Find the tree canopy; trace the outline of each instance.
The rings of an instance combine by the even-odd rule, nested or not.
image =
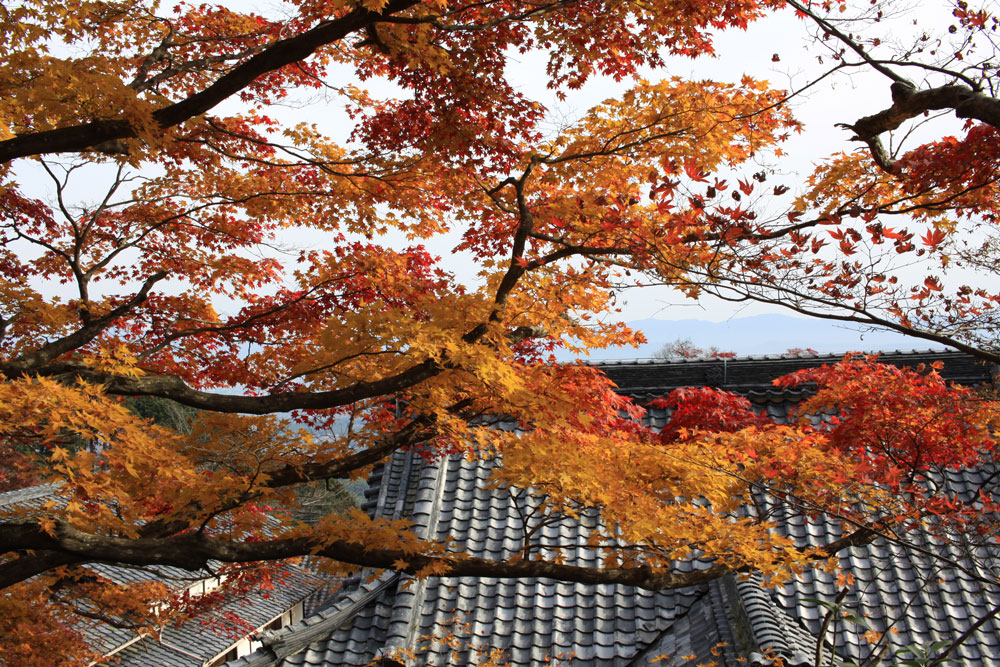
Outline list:
[[[999,112],[994,16],[962,1],[906,38],[891,38],[896,9],[881,2],[800,4],[795,0],[483,0],[292,0],[267,13],[240,12],[223,6],[74,0],[21,0],[2,9],[0,77],[0,406],[5,485],[53,481],[66,501],[34,514],[8,514],[0,525],[3,647],[7,664],[51,664],[54,651],[83,664],[94,657],[73,637],[74,610],[145,628],[159,591],[110,585],[79,567],[90,561],[197,568],[214,558],[249,579],[273,560],[311,554],[339,567],[392,568],[421,575],[548,576],[567,580],[678,588],[723,572],[757,570],[779,579],[879,530],[904,530],[932,515],[951,528],[976,524],[992,510],[989,489],[973,508],[923,485],[929,469],[977,465],[994,457],[997,404],[971,390],[949,387],[933,373],[892,371],[863,360],[786,379],[821,387],[803,410],[837,406],[845,417],[832,429],[762,423],[733,398],[696,394],[665,399],[688,416],[663,438],[638,426],[634,406],[591,366],[555,363],[555,349],[578,352],[642,339],[612,317],[620,289],[652,282],[676,286],[693,300],[704,294],[779,303],[802,313],[886,327],[1000,362],[996,336],[1000,291],[996,290]],[[502,453],[501,481],[545,493],[551,512],[598,506],[612,535],[601,569],[533,559],[495,562],[464,556],[459,546],[423,542],[403,526],[336,512],[307,524],[273,508],[294,506],[298,484],[359,477],[404,446],[428,455]],[[727,83],[670,76],[672,58],[711,56],[716,33],[779,13],[794,15],[823,71],[784,90],[735,70]],[[791,134],[811,131],[794,116],[799,95],[857,71],[882,76],[888,100],[844,98],[844,141],[808,175],[788,174],[784,147]],[[738,512],[760,490],[795,499],[810,512],[831,512],[855,528],[839,543],[801,551],[771,532],[768,518]],[[546,83],[558,95],[570,94],[597,75],[628,83],[627,91],[560,125],[516,84],[511,62],[526,55],[543,58]],[[168,428],[128,409],[140,397],[167,398],[194,415],[190,428]],[[476,275],[461,275],[427,247],[443,237],[476,266]],[[343,114],[343,128],[297,121],[291,107],[322,105]],[[697,553],[716,565],[692,574],[670,566]],[[497,414],[522,425],[517,433],[490,427]],[[395,98],[365,90],[375,80],[393,84]],[[893,398],[880,413],[867,399],[874,393]]]

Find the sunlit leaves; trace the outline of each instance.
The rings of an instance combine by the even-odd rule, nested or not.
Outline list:
[[[787,134],[799,130],[783,92],[747,75],[733,83],[637,78],[669,53],[694,56],[712,52],[710,28],[741,27],[782,3],[735,0],[637,2],[298,1],[272,17],[202,4],[158,9],[137,4],[34,0],[8,8],[0,21],[5,47],[0,67],[0,142],[38,160],[8,167],[0,194],[0,337],[3,342],[0,437],[20,456],[0,484],[52,479],[62,494],[37,520],[40,533],[54,540],[71,527],[96,539],[206,536],[253,548],[291,544],[285,556],[352,550],[354,567],[375,562],[431,577],[463,559],[461,546],[423,542],[405,524],[334,512],[310,526],[294,518],[295,484],[361,476],[401,446],[431,460],[447,455],[500,457],[495,480],[544,495],[544,510],[572,515],[599,508],[602,528],[592,538],[608,566],[663,570],[692,557],[785,578],[825,552],[796,549],[757,507],[763,495],[860,522],[951,512],[939,496],[920,495],[922,475],[983,462],[993,453],[994,407],[922,376],[896,375],[868,364],[794,378],[823,385],[804,411],[835,405],[842,421],[827,427],[770,424],[732,394],[688,388],[653,404],[675,411],[660,435],[638,426],[641,411],[590,366],[553,364],[553,352],[642,343],[642,335],[612,321],[617,288],[649,279],[675,284],[690,296],[718,284],[802,286],[836,305],[860,309],[877,300],[901,323],[987,316],[1000,298],[983,288],[960,288],[952,299],[945,274],[927,271],[905,286],[891,271],[861,260],[874,247],[893,257],[930,254],[946,265],[956,239],[951,212],[993,219],[993,131],[979,127],[900,156],[897,174],[875,168],[863,152],[824,162],[791,207],[769,217],[761,213],[795,184],[767,182]],[[145,619],[157,591],[94,586],[73,568],[30,581],[4,599],[17,652],[38,635],[58,647],[70,644],[61,609],[75,600]],[[542,51],[549,85],[561,96],[600,73],[632,85],[559,130],[546,125],[546,109],[517,89],[509,69],[516,58]],[[167,397],[203,410],[176,432],[140,419],[121,402],[126,396]],[[287,108],[319,95],[343,127],[289,119]],[[861,400],[873,390],[894,395],[891,413],[875,414]],[[908,211],[926,219],[919,233],[882,216]],[[271,582],[266,567],[243,580],[233,564],[234,587]],[[362,88],[376,77],[395,86],[392,96]],[[446,244],[458,244],[474,275],[465,275]],[[175,594],[170,601],[182,616],[200,604]],[[45,181],[40,190],[18,170],[30,167]],[[32,664],[26,653],[7,652],[2,660]],[[34,605],[52,605],[49,621],[39,620]],[[916,500],[902,505],[891,494],[902,489]],[[240,413],[290,413],[281,419]],[[958,17],[974,30],[980,17]]]
[[[992,463],[996,450],[997,404],[965,388],[949,386],[931,369],[902,369],[862,359],[801,371],[775,382],[784,388],[815,381],[820,390],[794,409],[799,421],[779,426],[752,411],[747,401],[736,395],[705,388],[681,389],[651,405],[671,410],[670,420],[657,438],[620,422],[598,438],[588,438],[585,426],[554,435],[534,430],[505,445],[501,480],[542,489],[555,510],[577,512],[579,507],[601,507],[604,518],[615,517],[604,539],[647,545],[631,556],[652,564],[697,554],[723,562],[748,563],[770,575],[785,576],[821,553],[795,550],[766,534],[772,523],[761,507],[780,501],[811,516],[823,512],[844,523],[845,529],[874,524],[904,532],[932,517],[935,531],[980,524],[998,508],[992,496],[976,493],[959,498],[939,485],[946,474]]]

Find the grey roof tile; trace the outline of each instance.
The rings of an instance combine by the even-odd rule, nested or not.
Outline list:
[[[46,502],[53,499],[59,487],[57,484],[40,484],[20,489],[8,491],[0,493],[0,508],[8,508],[39,507]]]
[[[106,654],[113,654],[117,664],[123,667],[152,665],[200,665],[223,652],[234,643],[223,623],[210,623],[231,616],[236,616],[248,626],[261,627],[293,606],[327,582],[297,565],[287,564],[282,571],[284,578],[273,590],[253,593],[228,599],[220,610],[208,612],[209,618],[191,620],[177,626],[168,625],[161,630],[160,640],[147,637],[138,640],[134,632],[106,624],[82,619],[80,629],[88,645]],[[103,563],[89,563],[83,566],[117,584],[132,584],[158,581],[178,591],[213,576],[208,570],[192,571],[164,565],[142,566],[114,565]],[[64,502],[57,484],[45,484],[0,494],[0,522],[4,513],[38,510],[53,500],[58,506]]]
[[[751,392],[759,396],[774,395],[784,402],[789,395],[774,390],[770,385],[772,379],[797,370],[835,363],[843,359],[842,354],[792,357],[775,355],[752,356],[726,360],[721,359],[668,361],[641,360],[620,362],[602,362],[595,365],[607,375],[628,395],[656,397],[674,388],[685,386],[700,386],[705,384],[706,374],[710,369],[724,370],[725,381],[718,383],[722,388],[742,393]],[[937,361],[943,362],[942,376],[947,380],[969,384],[990,382],[989,367],[971,356],[960,352],[940,350],[879,352],[879,362],[912,367]]]
[[[149,638],[144,638],[130,645],[114,655],[120,665],[127,665],[167,667],[202,667],[205,659],[199,658],[198,654]]]
[[[637,591],[633,588],[570,584],[546,580],[482,580],[431,578],[395,595],[389,617],[384,649],[403,648],[412,644],[413,639],[445,625],[457,609],[468,626],[461,630],[472,647],[490,646],[507,650],[516,662],[519,656],[534,665],[553,653],[575,653],[574,665],[626,665],[638,650],[636,641],[651,642],[650,623],[655,623],[657,607],[669,621],[678,617],[698,596],[692,593]],[[488,467],[456,457],[410,470],[421,481],[432,476],[444,482],[444,488],[465,488],[464,502],[456,502],[451,513],[436,510],[445,494],[428,495],[429,485],[417,482],[411,489],[413,507],[423,518],[428,534],[467,540],[463,543],[474,554],[497,558],[513,552],[518,542],[508,534],[519,529],[520,523],[511,510],[513,499],[506,492],[486,490]],[[565,520],[542,530],[541,544],[582,544],[585,532],[577,522]],[[347,642],[340,632],[312,645],[305,656],[344,656]],[[445,660],[448,647],[429,646],[427,664]],[[395,460],[385,466],[390,473],[399,467]],[[469,656],[461,650],[455,657],[460,662]],[[305,664],[296,657],[287,664]],[[468,519],[462,518],[468,508]]]
[[[464,630],[469,646],[505,648],[513,665],[539,665],[546,657],[573,652],[572,665],[609,667],[646,664],[659,654],[696,655],[706,660],[715,646],[723,665],[734,665],[736,657],[749,655],[763,665],[762,647],[770,645],[781,651],[790,667],[811,666],[813,648],[827,610],[808,599],[834,600],[839,591],[836,578],[820,570],[806,570],[796,582],[771,590],[754,581],[717,580],[709,584],[677,591],[652,592],[604,585],[577,585],[537,580],[483,581],[432,578],[376,600],[357,614],[354,624],[336,631],[286,662],[298,665],[361,664],[379,651],[411,646],[419,635],[442,628],[457,611],[469,625]],[[486,488],[490,465],[454,458],[428,464],[409,453],[395,455],[373,473],[368,508],[376,516],[413,516],[428,536],[453,539],[477,555],[500,559],[518,551],[521,526],[509,495]],[[899,629],[898,646],[956,634],[1000,601],[997,591],[965,575],[946,574],[914,553],[902,553],[900,545],[878,542],[842,553],[841,566],[857,578],[843,605],[866,614],[875,629]],[[777,422],[789,419],[789,407],[811,393],[808,387],[780,391],[766,384],[774,377],[793,370],[838,361],[839,355],[792,358],[774,357],[725,361],[724,388],[742,393]],[[700,384],[708,371],[723,362],[603,364],[602,369],[637,401],[648,401],[676,387]],[[883,354],[882,361],[913,365],[942,358],[945,378],[969,383],[989,381],[989,370],[957,352]],[[561,521],[546,527],[536,541],[540,546],[573,545],[564,551],[573,562],[594,563],[599,554],[583,545],[586,521]],[[825,543],[842,535],[839,526],[825,520],[807,522],[777,506],[781,531],[802,545]],[[1000,625],[987,621],[976,635],[977,644],[960,648],[961,659],[999,665]],[[858,628],[839,631],[833,639],[839,656],[856,660],[866,649]],[[950,470],[943,475],[960,493],[974,494],[977,480]],[[670,416],[667,409],[649,408],[649,425],[662,428]],[[448,648],[436,644],[429,649],[427,664],[445,664]],[[464,664],[470,653],[460,648],[450,664]],[[949,557],[961,561],[969,555],[946,545]],[[972,551],[997,563],[993,549]],[[925,544],[924,548],[940,550],[941,545]]]

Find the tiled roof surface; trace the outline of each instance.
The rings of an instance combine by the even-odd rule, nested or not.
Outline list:
[[[58,487],[54,484],[42,484],[0,493],[0,512],[16,509],[20,512],[24,508],[39,509],[52,498]]]
[[[289,664],[306,664],[310,661],[319,664],[367,664],[366,656],[376,655],[385,642],[393,602],[398,592],[399,574],[387,572],[373,578],[356,576],[344,585],[340,599],[329,608],[304,619],[299,623],[282,629],[262,639],[265,646],[253,654],[228,663],[233,666],[248,667],[261,667],[275,664],[283,657],[288,657]],[[314,640],[324,640],[328,638],[332,640],[315,650],[311,645]]]
[[[414,646],[420,637],[437,634],[439,627],[454,626],[457,637],[468,637],[452,660],[469,665],[472,649],[503,648],[514,664],[540,663],[546,656],[573,655],[575,665],[625,665],[706,594],[706,587],[676,591],[651,592],[623,586],[571,584],[537,579],[507,580],[458,578],[427,578],[396,597],[395,620],[390,626],[390,648]],[[531,501],[488,488],[490,463],[455,457],[421,467],[412,517],[431,540],[451,539],[473,555],[499,560],[513,557],[520,548],[525,526],[534,530],[538,521],[521,519],[533,509]],[[600,566],[600,554],[586,547],[589,522],[568,519],[544,525],[532,541],[537,548],[562,547],[567,561],[590,566]],[[426,655],[427,664],[446,664],[451,653],[447,647],[431,644]]]
[[[862,637],[867,629],[884,634],[891,647],[884,663],[893,664],[905,656],[906,646],[926,648],[938,641],[952,642],[968,631],[970,636],[958,646],[947,665],[1000,665],[1000,618],[987,616],[1000,605],[1000,550],[986,540],[980,545],[935,539],[926,533],[916,532],[896,541],[880,538],[870,544],[841,551],[839,555],[839,570],[854,577],[842,603],[843,609],[864,619],[866,626],[845,622],[826,638],[835,640],[837,655],[862,663],[872,648]],[[832,602],[844,588],[834,575],[812,567],[793,581],[766,592],[774,608],[796,617],[814,637],[819,634],[827,609],[815,603],[815,599]],[[815,519],[807,522],[800,516],[779,518],[779,526],[800,545],[818,545],[841,536],[840,527],[827,520]],[[958,489],[986,478],[988,471],[982,470],[952,475]],[[985,621],[975,629],[970,626],[985,617]]]
[[[663,394],[674,388],[686,386],[714,386],[741,393],[751,390],[767,392],[773,379],[794,371],[839,362],[844,355],[811,355],[789,356],[774,355],[725,359],[662,361],[647,360],[615,362],[602,362],[595,364],[628,395]],[[992,380],[991,367],[968,355],[957,351],[927,350],[923,351],[899,351],[879,353],[879,362],[911,367],[940,360],[944,365],[941,374],[947,380],[969,385]]]
[[[541,579],[501,580],[497,579],[431,578],[416,582],[406,577],[362,610],[354,620],[285,660],[284,665],[365,665],[379,652],[422,645],[420,665],[472,664],[477,650],[503,649],[514,665],[541,664],[548,656],[572,656],[571,665],[643,666],[663,653],[706,654],[720,641],[733,646],[727,622],[715,612],[728,606],[723,602],[726,592],[716,583],[674,591],[655,592],[623,586],[572,584]],[[423,537],[440,540],[450,537],[473,555],[498,559],[507,558],[521,548],[523,500],[488,488],[489,464],[454,457],[426,465],[413,455],[400,453],[376,474],[382,485],[376,514],[392,516],[407,510]],[[538,547],[571,545],[568,561],[597,566],[599,555],[585,546],[587,523],[568,519],[543,527],[535,542]],[[422,640],[429,636],[441,636],[442,628],[450,628],[461,644],[457,652],[442,644]],[[319,620],[289,628],[286,635],[306,631]],[[270,664],[245,658],[232,665]]]
[[[195,665],[200,667],[205,663],[205,658],[199,659],[196,653],[190,652],[180,647],[173,647],[164,642],[158,642],[150,638],[144,638],[132,644],[125,649],[114,655],[122,661],[117,664],[130,665],[141,665],[163,667],[191,667]]]
[[[208,621],[221,619],[224,615],[235,614],[249,627],[260,627],[277,617],[308,595],[318,585],[315,576],[299,567],[289,566],[282,584],[264,594],[255,594],[251,597],[232,598],[227,601],[222,609],[212,614],[212,618],[189,621],[178,626],[167,626],[162,631],[160,641],[150,638],[141,639],[113,655],[120,660],[119,665],[141,667],[155,664],[182,667],[200,667],[208,660],[226,651],[235,641],[234,637],[206,625]]]
[[[204,618],[190,621],[177,626],[168,626],[163,629],[164,649],[177,654],[173,660],[178,664],[201,666],[202,662],[195,662],[188,654],[199,656],[202,661],[219,653],[235,642],[224,628],[233,625],[220,619],[238,617],[248,626],[260,627],[295,604],[322,584],[314,576],[296,566],[288,565],[284,570],[285,578],[282,585],[272,591],[255,593],[250,597],[231,597],[218,609],[206,614]],[[158,581],[179,590],[202,579],[211,578],[209,571],[192,572],[179,568],[160,566],[134,567],[93,563],[86,566],[113,581],[122,584]],[[83,633],[89,645],[106,653],[112,652],[135,638],[135,633],[103,623],[85,623]],[[149,665],[146,646],[158,643],[152,639],[144,639],[115,654],[123,667]],[[208,621],[217,620],[214,627]]]
[[[747,638],[740,646],[748,656],[750,664],[771,667],[775,657],[780,657],[785,663],[785,667],[817,667],[813,656],[818,639],[808,633],[794,615],[776,606],[770,598],[770,590],[763,586],[758,574],[744,579],[726,578],[739,602],[738,612],[748,632]]]
[[[417,664],[461,666],[470,662],[472,648],[504,648],[513,665],[534,667],[563,654],[568,665],[646,665],[662,654],[718,661],[718,665],[768,664],[767,648],[784,658],[789,667],[813,667],[818,636],[828,609],[814,600],[833,602],[841,591],[835,576],[812,568],[790,583],[773,590],[755,579],[724,578],[702,586],[656,593],[622,586],[590,586],[539,580],[429,578],[415,583],[404,577],[362,601],[365,589],[360,580],[342,602],[323,618],[310,619],[281,633],[285,648],[296,639],[312,642],[296,653],[260,652],[236,665],[276,664],[316,667],[365,664],[381,652],[418,646],[422,637],[450,631],[460,639],[458,650],[430,642]],[[1000,559],[994,549],[965,550],[925,539],[908,546],[883,540],[842,552],[839,565],[855,582],[842,601],[843,609],[864,617],[872,630],[890,632],[885,664],[899,664],[907,645],[925,646],[939,639],[953,640],[968,632],[968,641],[951,656],[955,665],[1000,665],[1000,625],[993,619],[971,627],[1000,603],[992,568]],[[419,534],[432,539],[451,538],[475,555],[501,559],[517,551],[524,524],[511,493],[487,488],[489,465],[456,458],[426,465],[411,453],[397,453],[373,475],[367,508],[377,516],[412,518]],[[710,383],[743,393],[778,422],[809,390],[777,391],[768,384],[774,377],[805,367],[835,362],[838,356],[660,363],[629,363],[601,365],[624,392],[641,400],[663,395],[673,388]],[[957,352],[882,354],[881,361],[907,366],[943,359],[945,378],[969,384],[992,381],[991,369]],[[574,544],[571,562],[593,564],[598,556],[584,546],[586,523],[564,521],[540,530],[539,545]],[[835,664],[866,659],[871,646],[861,638],[866,628],[840,620],[824,637],[838,655]],[[822,544],[841,535],[834,523],[788,515],[781,521],[785,531],[800,544]],[[978,481],[971,474],[951,475],[948,482],[957,492],[972,493]],[[670,416],[660,408],[649,411],[649,424],[660,428]],[[941,554],[951,559],[954,567],[942,567]]]

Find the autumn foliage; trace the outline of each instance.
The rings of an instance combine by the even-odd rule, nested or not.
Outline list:
[[[2,9],[0,83],[0,489],[52,482],[59,498],[35,513],[8,506],[0,523],[1,661],[10,664],[85,664],[94,657],[79,640],[80,625],[97,619],[144,631],[198,611],[189,599],[153,613],[166,591],[113,585],[85,568],[92,561],[198,569],[212,559],[238,567],[233,586],[268,581],[269,570],[256,562],[311,555],[337,570],[392,567],[417,575],[546,576],[676,588],[695,581],[672,564],[697,555],[716,563],[697,577],[757,569],[778,580],[877,530],[902,530],[934,515],[951,527],[984,523],[994,508],[990,489],[973,499],[939,493],[934,476],[994,460],[998,409],[989,397],[947,385],[929,369],[901,372],[862,358],[785,378],[782,386],[816,385],[798,424],[772,425],[738,397],[710,389],[686,389],[655,404],[675,412],[661,435],[638,426],[642,412],[592,366],[555,363],[557,349],[574,354],[643,340],[613,317],[620,288],[654,281],[685,293],[781,303],[800,312],[888,327],[999,362],[995,335],[1000,298],[993,288],[946,279],[945,267],[994,271],[998,169],[992,56],[968,68],[956,64],[982,46],[993,17],[966,8],[955,14],[955,51],[881,52],[882,13],[834,2],[807,6],[784,0],[553,1],[294,0],[273,14],[211,6],[78,0],[26,0]],[[298,484],[359,477],[400,447],[428,456],[501,454],[498,481],[539,490],[553,514],[600,506],[609,533],[603,569],[534,560],[486,561],[416,537],[405,524],[335,513],[311,524],[294,518]],[[845,107],[845,123],[865,148],[832,156],[799,181],[778,182],[786,141],[804,127],[793,114],[797,92],[736,71],[728,82],[686,80],[664,72],[671,59],[712,55],[717,33],[772,15],[795,15],[831,68],[822,77],[856,67],[887,78],[893,104]],[[832,513],[856,529],[840,543],[801,551],[773,532],[769,517],[746,512],[763,494],[796,502],[805,514]],[[512,74],[517,58],[537,58],[549,89],[561,100],[600,75],[624,91],[559,126]],[[966,124],[895,155],[881,136],[937,110],[953,110]],[[138,396],[174,402],[194,417],[180,429],[139,417],[128,401]],[[928,79],[917,85],[901,74],[922,58]],[[960,242],[970,229],[980,234],[976,246]],[[804,417],[830,415],[821,428]]]
[[[672,391],[668,396],[656,399],[649,403],[649,407],[670,409],[670,419],[666,426],[660,430],[659,437],[666,445],[679,439],[684,439],[697,432],[720,432],[730,433],[749,427],[760,426],[770,422],[764,415],[756,413],[750,401],[738,394],[719,390],[709,387],[687,387]]]

